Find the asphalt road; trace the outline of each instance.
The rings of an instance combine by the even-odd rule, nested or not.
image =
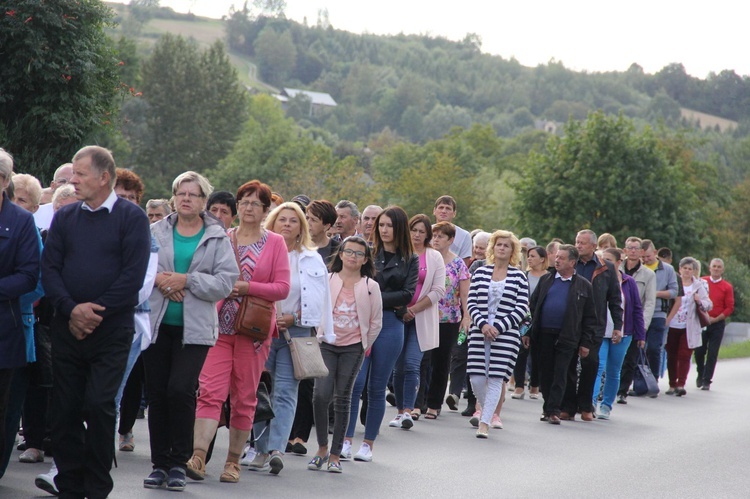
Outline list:
[[[243,467],[240,484],[219,483],[227,441],[226,429],[221,431],[213,460],[208,465],[208,480],[189,483],[182,497],[262,498],[333,497],[365,498],[374,497],[530,497],[600,497],[750,498],[746,477],[750,455],[750,388],[750,359],[720,361],[711,392],[688,387],[688,395],[681,398],[661,395],[655,399],[630,398],[626,406],[616,405],[609,421],[565,422],[559,427],[540,422],[541,400],[507,400],[502,414],[505,430],[491,430],[489,440],[477,440],[467,418],[446,409],[436,421],[419,420],[410,432],[386,427],[396,410],[389,406],[382,429],[374,447],[374,459],[372,463],[343,462],[343,475],[309,471],[305,468],[315,446],[311,443],[308,457],[285,456],[285,467],[279,476],[251,472]],[[132,453],[118,452],[119,467],[112,472],[116,484],[111,498],[156,498],[172,496],[165,490],[145,490],[141,481],[150,471],[146,421],[138,421],[135,431],[136,450]],[[20,464],[15,452],[7,473],[0,483],[0,499],[50,497],[32,485],[36,474],[48,471],[49,458],[45,464]],[[363,429],[360,425],[355,436],[355,451],[362,437]]]

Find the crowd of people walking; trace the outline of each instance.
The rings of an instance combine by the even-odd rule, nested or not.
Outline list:
[[[239,483],[243,465],[255,472],[282,473],[287,453],[305,454],[313,425],[317,446],[306,468],[342,474],[344,460],[372,461],[389,400],[398,410],[386,427],[413,431],[416,421],[438,419],[444,410],[457,410],[463,395],[469,404],[463,412],[481,440],[503,426],[501,415],[508,390],[512,399],[543,397],[541,422],[609,420],[617,404],[627,405],[635,375],[647,364],[656,379],[667,373],[669,388],[664,395],[686,396],[692,356],[696,358],[698,390],[710,390],[725,326],[734,309],[734,288],[723,279],[724,261],[715,257],[702,279],[700,261],[685,255],[674,269],[671,252],[642,237],[630,236],[620,249],[614,236],[581,229],[571,245],[557,238],[545,246],[507,230],[468,231],[453,223],[459,209],[451,195],[437,197],[432,214],[407,214],[400,206],[367,206],[361,213],[353,200],[328,201],[299,194],[287,201],[260,180],[249,180],[234,192],[218,191],[200,174],[189,170],[173,179],[170,199],[142,200],[145,185],[133,171],[117,168],[109,150],[88,145],[58,169],[48,190],[31,175],[14,174],[13,156],[0,148],[0,478],[4,473],[22,426],[19,461],[37,464],[52,456],[50,471],[36,475],[35,486],[64,498],[105,498],[113,489],[110,467],[116,453],[133,451],[135,415],[146,405],[152,470],[144,470],[143,487],[181,491],[193,480],[207,479],[218,427],[228,426],[229,444],[224,464],[217,467],[220,482]],[[306,375],[307,356],[318,357],[326,374]]]

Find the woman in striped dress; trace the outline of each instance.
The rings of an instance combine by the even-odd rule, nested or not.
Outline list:
[[[476,438],[487,438],[493,411],[502,396],[505,384],[512,374],[520,344],[518,328],[520,322],[527,315],[529,298],[527,277],[517,267],[520,261],[520,242],[512,232],[500,230],[493,233],[488,245],[486,266],[479,268],[472,277],[468,301],[468,309],[472,319],[472,325],[469,339],[467,371],[480,408],[489,408],[481,413]]]

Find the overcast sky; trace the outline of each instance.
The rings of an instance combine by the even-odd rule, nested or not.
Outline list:
[[[750,58],[746,54],[748,9],[742,1],[716,0],[709,2],[662,0],[632,0],[628,2],[606,2],[599,0],[571,0],[567,2],[547,0],[506,2],[497,0],[462,0],[449,2],[442,0],[287,0],[286,16],[300,22],[306,17],[311,25],[315,23],[319,9],[327,8],[332,27],[358,33],[389,34],[426,34],[460,40],[468,33],[478,33],[483,40],[482,51],[507,58],[515,57],[524,66],[534,66],[556,59],[571,69],[593,71],[624,71],[635,61],[647,72],[652,74],[671,62],[682,62],[688,73],[704,79],[710,72],[732,69],[741,75],[750,75]],[[217,18],[227,14],[232,4],[241,9],[242,0],[161,0],[161,4],[182,12],[191,11],[198,15]]]

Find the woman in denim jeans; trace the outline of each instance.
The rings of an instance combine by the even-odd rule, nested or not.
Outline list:
[[[288,250],[291,281],[290,292],[286,299],[277,303],[277,323],[279,328],[288,330],[290,337],[310,336],[312,327],[318,328],[318,334],[331,344],[335,342],[332,319],[330,290],[328,284],[328,272],[320,255],[313,248],[305,216],[298,204],[294,202],[287,202],[280,205],[270,213],[265,223],[265,228],[283,236]],[[273,375],[272,405],[275,415],[274,419],[254,426],[256,436],[260,435],[256,447],[258,454],[249,468],[256,471],[266,470],[269,466],[271,474],[278,474],[284,466],[282,457],[287,444],[295,415],[299,382],[294,378],[294,369],[288,344],[283,335],[273,338],[266,368]]]
[[[618,270],[618,276],[621,288],[623,308],[623,332],[614,331],[611,317],[608,311],[607,325],[604,338],[600,349],[598,371],[595,382],[593,403],[596,410],[596,415],[598,419],[608,420],[620,385],[620,377],[623,361],[632,341],[637,341],[639,350],[644,348],[646,332],[643,315],[643,310],[638,289],[635,280],[630,276]],[[602,257],[613,264],[616,269],[620,269],[622,262],[622,250],[615,248],[607,248],[602,252]],[[598,396],[601,387],[602,401],[598,404]],[[603,388],[601,380],[603,373],[606,373]]]
[[[364,361],[353,390],[350,420],[341,457],[346,460],[351,454],[351,439],[354,434],[359,406],[358,402],[366,381],[368,389],[368,402],[364,440],[354,459],[367,462],[372,461],[372,446],[377,435],[385,413],[385,393],[388,379],[401,352],[404,340],[404,324],[402,320],[407,305],[411,300],[415,292],[418,278],[418,257],[414,253],[410,237],[407,216],[402,208],[395,206],[384,209],[377,218],[375,222],[376,229],[373,233],[375,261],[377,272],[376,279],[380,287],[383,304],[383,324],[379,337],[374,343]]]
[[[320,350],[330,375],[315,380],[313,396],[313,407],[316,433],[319,449],[308,465],[308,469],[319,470],[328,459],[328,472],[342,473],[340,458],[345,431],[349,422],[352,389],[364,356],[364,352],[377,338],[382,326],[382,300],[379,286],[374,279],[375,269],[371,253],[365,240],[357,235],[345,239],[339,250],[333,255],[329,285],[333,302],[333,318],[336,340],[333,344],[323,339]],[[333,399],[334,409],[333,439],[329,456],[328,435],[328,406]]]
[[[429,218],[422,213],[411,218],[409,222],[411,240],[415,251],[419,259],[417,288],[404,316],[405,330],[404,346],[396,364],[393,379],[394,390],[398,415],[389,423],[389,427],[399,427],[409,430],[420,414],[419,408],[415,408],[417,393],[420,388],[420,369],[424,352],[437,348],[439,344],[439,322],[438,303],[445,293],[445,267],[441,255],[429,246],[432,239],[432,228]]]

